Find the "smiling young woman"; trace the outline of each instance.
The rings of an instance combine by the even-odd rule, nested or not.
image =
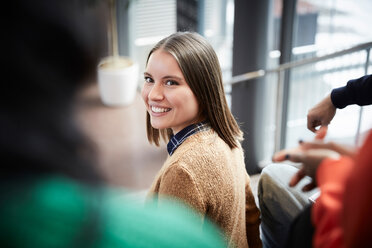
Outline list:
[[[165,51],[159,49],[152,54],[148,61],[145,76],[145,82],[142,93],[143,98],[150,116],[151,126],[157,129],[163,129],[168,128],[172,129],[174,135],[184,128],[201,120],[201,115],[199,112],[199,105],[197,100],[191,89],[185,80],[177,62],[172,55]]]
[[[221,71],[217,56],[209,43],[198,34],[185,32],[178,32],[162,40],[150,51],[144,75],[145,82],[142,91],[142,95],[147,111],[147,134],[149,142],[158,145],[161,137],[168,143],[167,148],[169,155],[153,183],[149,193],[160,205],[166,197],[175,198],[184,202],[198,211],[202,220],[210,219],[220,226],[226,235],[226,240],[230,247],[261,247],[259,236],[260,213],[256,205],[250,185],[250,180],[245,168],[243,151],[240,144],[242,133],[228,107],[223,88]]]

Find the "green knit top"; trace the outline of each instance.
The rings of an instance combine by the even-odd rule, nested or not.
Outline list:
[[[121,191],[104,188],[99,189],[86,186],[70,179],[55,177],[31,183],[12,183],[1,187],[0,218],[0,243],[2,247],[36,247],[40,248],[61,247],[206,247],[225,247],[219,232],[211,223],[201,229],[200,219],[180,205],[174,203],[157,207],[151,204],[144,206]]]

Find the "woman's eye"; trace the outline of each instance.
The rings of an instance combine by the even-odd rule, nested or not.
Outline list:
[[[152,78],[148,77],[144,77],[145,81],[145,82],[150,83],[154,82],[153,81]]]
[[[168,86],[177,85],[179,84],[175,81],[169,80],[167,81],[166,82],[167,87]]]

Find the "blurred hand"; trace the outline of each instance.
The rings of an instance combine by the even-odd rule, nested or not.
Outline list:
[[[329,95],[313,107],[313,108],[309,110],[307,117],[307,128],[313,132],[316,132],[316,127],[321,126],[328,126],[331,121],[335,115],[336,111],[336,109],[331,100],[330,93]]]
[[[286,160],[286,155],[288,154],[292,154],[302,152],[304,148],[302,144],[302,141],[300,141],[300,145],[298,147],[287,149],[285,149],[275,153],[272,158],[272,161],[275,162],[281,162],[285,160]],[[327,133],[327,126],[322,126],[318,131],[317,129],[316,134],[314,138],[315,139],[314,142],[323,143],[322,141],[325,137]]]
[[[347,145],[344,145],[333,142],[325,142],[322,140],[315,140],[311,142],[302,142],[300,145],[301,149],[304,150],[323,149],[331,150],[338,153],[339,154],[344,156],[355,157],[357,151],[356,147],[351,146]]]
[[[308,191],[312,189],[317,186],[316,179],[316,172],[321,162],[326,158],[337,159],[340,157],[340,154],[332,150],[326,149],[311,149],[305,150],[305,149],[297,153],[287,154],[287,159],[290,161],[303,164],[302,166],[296,174],[292,178],[289,184],[292,187],[296,185],[300,180],[306,176],[312,177],[312,182],[304,187],[302,191]]]
[[[275,162],[281,162],[286,160],[297,163],[302,163],[301,167],[297,173],[293,176],[289,184],[292,187],[296,185],[300,180],[306,176],[312,177],[312,182],[303,188],[304,191],[308,191],[316,187],[316,171],[319,165],[325,158],[329,158],[336,159],[341,155],[353,157],[356,155],[356,148],[354,147],[343,145],[332,142],[324,142],[324,138],[327,132],[327,126],[322,126],[316,133],[315,137],[313,141],[307,142],[300,141],[299,146],[294,148],[282,150],[274,154],[272,160]]]

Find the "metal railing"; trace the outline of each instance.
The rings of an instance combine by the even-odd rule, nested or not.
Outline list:
[[[277,83],[276,102],[275,132],[274,151],[279,151],[277,150],[283,149],[283,145],[284,135],[286,132],[287,120],[283,106],[287,106],[286,102],[284,102],[289,100],[284,98],[284,76],[286,72],[298,67],[314,64],[318,62],[324,61],[362,51],[364,50],[366,53],[366,59],[364,65],[364,74],[368,74],[368,69],[370,61],[370,51],[372,47],[372,42],[368,42],[340,51],[321,56],[317,56],[310,58],[291,62],[279,65],[278,67],[271,69],[254,71],[246,73],[232,77],[229,81],[224,84],[228,85],[232,85],[237,83],[248,82],[251,80],[263,77],[270,74],[276,73],[278,79]],[[357,140],[359,135],[360,129],[360,125],[362,116],[363,108],[360,108],[359,121],[357,129],[356,138]]]

